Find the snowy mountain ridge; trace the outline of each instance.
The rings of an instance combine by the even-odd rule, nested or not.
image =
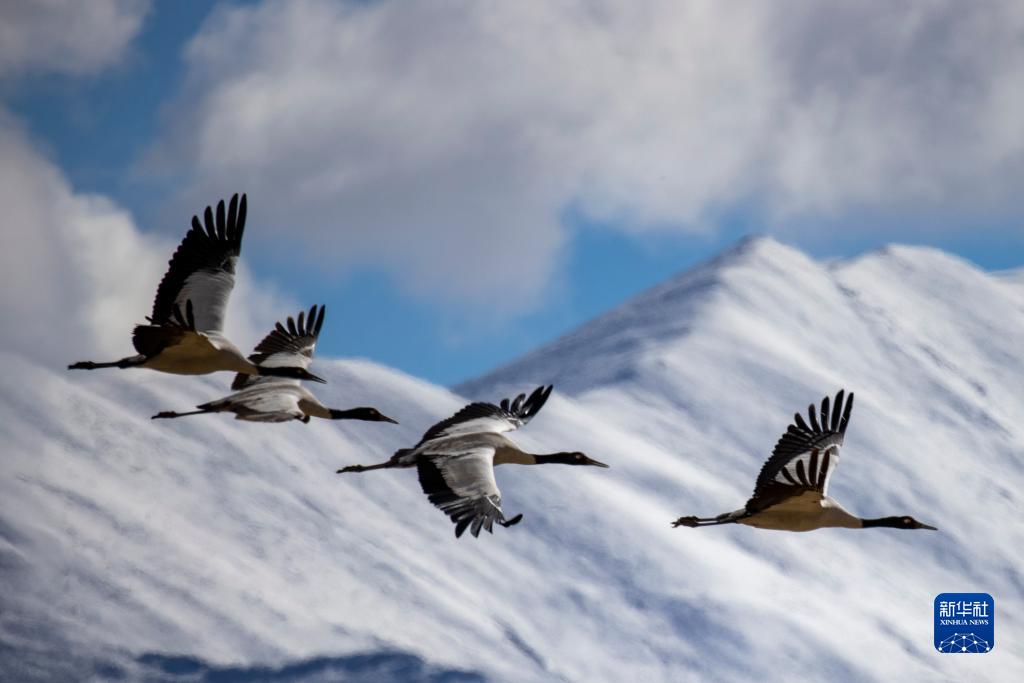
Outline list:
[[[3,475],[0,479],[0,669],[9,680],[450,680],[566,681],[793,679],[842,680],[1016,680],[1024,675],[1021,562],[1024,532],[1018,522],[1024,484],[1024,299],[1017,284],[934,250],[898,246],[848,261],[821,263],[772,240],[756,239],[655,288],[525,357],[456,389],[464,397],[494,400],[552,381],[557,389],[545,409],[513,439],[532,451],[583,450],[612,469],[502,467],[496,472],[506,514],[525,513],[522,524],[479,539],[455,539],[444,515],[429,504],[410,470],[335,476],[338,466],[380,461],[466,402],[461,395],[366,361],[316,360],[313,369],[331,382],[314,390],[333,407],[373,405],[402,424],[331,423],[252,425],[213,415],[152,423],[157,410],[184,409],[223,394],[229,377],[181,378],[134,370],[77,375],[2,352]],[[825,530],[804,535],[744,528],[670,529],[680,514],[713,514],[742,506],[764,459],[794,412],[842,387],[858,394],[832,494],[857,515],[911,514],[941,531]],[[931,646],[932,600],[939,591],[989,591],[997,603],[996,648],[979,658],[939,655]]]

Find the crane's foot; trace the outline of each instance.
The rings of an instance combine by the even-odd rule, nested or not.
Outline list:
[[[498,523],[507,528],[517,524],[521,521],[523,517],[522,512],[512,518],[505,521],[499,521]]]
[[[69,365],[67,369],[79,369],[88,370],[117,367],[123,369],[139,366],[146,361],[146,357],[141,355],[129,357],[117,361],[107,362],[81,361]]]
[[[692,527],[690,528],[699,526],[700,521],[698,517],[694,516],[685,516],[679,518],[671,524],[674,529],[681,526]]]

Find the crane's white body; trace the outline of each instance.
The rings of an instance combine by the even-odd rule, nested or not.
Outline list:
[[[236,412],[235,419],[257,422],[283,422],[293,420],[303,420],[313,417],[330,419],[331,411],[318,400],[311,392],[294,380],[275,379],[271,381],[263,380],[216,401],[204,404],[203,408],[213,412]]]
[[[762,529],[793,531],[809,531],[825,527],[862,528],[862,520],[847,511],[835,500],[814,491],[809,491],[800,495],[789,498],[764,510],[751,514],[742,509],[732,513],[738,523]]]
[[[174,343],[166,347],[158,354],[145,360],[139,366],[168,373],[188,375],[199,375],[222,371],[227,371],[253,375],[259,372],[258,367],[247,359],[243,353],[219,331],[187,331]]]

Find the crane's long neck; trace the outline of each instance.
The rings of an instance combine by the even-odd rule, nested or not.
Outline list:
[[[338,420],[341,419],[349,419],[380,422],[388,422],[398,424],[396,421],[380,413],[377,409],[369,407],[359,407],[347,410],[325,409],[329,414],[330,419]]]
[[[494,465],[507,464],[513,464],[530,465],[550,463],[554,463],[569,464],[572,454],[563,452],[548,454],[535,454],[524,452],[513,446],[498,447],[495,452],[494,461]]]
[[[551,463],[564,464],[573,464],[577,461],[575,458],[576,454],[571,452],[559,452],[550,454],[529,454],[534,460],[534,464],[547,464]]]
[[[900,522],[901,518],[902,517],[895,516],[889,517],[867,519],[861,519],[861,526],[865,528],[878,527],[888,527],[897,528],[902,526]]]
[[[329,418],[333,420],[352,419],[360,420],[361,419],[368,419],[365,408],[355,408],[353,409],[342,410],[336,409],[329,409]]]
[[[295,379],[301,379],[305,378],[304,369],[296,367],[280,367],[255,365],[256,370],[256,374],[263,376],[281,377]]]

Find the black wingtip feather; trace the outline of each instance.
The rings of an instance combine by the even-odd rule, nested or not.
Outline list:
[[[484,518],[480,517],[477,517],[473,519],[471,526],[471,532],[474,537],[479,537],[479,534],[483,526]]]
[[[239,205],[238,217],[236,227],[236,242],[240,244],[244,230],[246,226],[247,200],[246,196],[243,192]]]
[[[224,199],[222,199],[217,203],[216,218],[216,230],[218,239],[223,241],[227,239],[226,224],[226,216]]]
[[[321,305],[319,311],[316,324],[313,331],[314,335],[319,335],[323,325],[325,316],[326,309],[326,305]]]
[[[522,406],[522,417],[531,418],[539,412],[548,399],[553,389],[553,384],[536,388]]]
[[[832,416],[832,421],[830,427],[832,431],[838,431],[843,411],[844,390],[840,389],[836,395],[834,405],[834,410]]]
[[[216,240],[216,231],[213,214],[212,207],[207,206],[204,212],[205,231],[208,237],[212,240]]]
[[[850,392],[847,398],[845,409],[844,409],[839,431],[844,434],[848,425],[849,420],[854,401],[854,393]]]
[[[228,212],[226,224],[226,235],[228,239],[233,241],[235,239],[237,232],[236,228],[237,222],[237,211],[238,197],[237,193],[231,197],[228,208]]]

